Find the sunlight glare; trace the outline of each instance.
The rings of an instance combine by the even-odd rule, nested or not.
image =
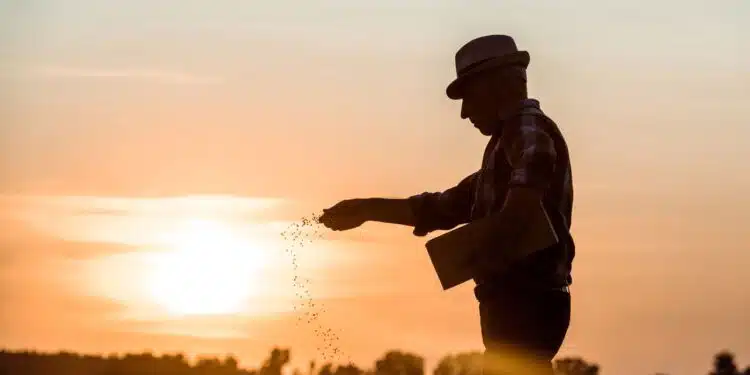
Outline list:
[[[236,235],[228,224],[210,220],[190,220],[174,232],[168,234],[167,242],[171,249],[160,254],[156,259],[149,288],[154,301],[174,315],[185,315],[230,314],[242,311],[247,300],[260,284],[258,274],[264,264],[263,249]]]

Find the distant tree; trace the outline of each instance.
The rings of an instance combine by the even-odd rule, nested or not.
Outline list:
[[[434,370],[433,371],[433,375],[456,375],[458,372],[458,368],[457,370],[458,365],[456,360],[454,356],[450,355],[446,355],[439,360]]]
[[[329,363],[325,363],[320,369],[318,373],[318,375],[333,375],[333,364]]]
[[[710,374],[713,375],[739,375],[739,371],[735,362],[735,358],[733,353],[727,350],[722,350],[714,356],[713,369]]]
[[[458,375],[481,375],[483,371],[483,354],[479,352],[469,352],[465,353],[459,353],[456,357],[456,361],[458,365]]]
[[[447,355],[440,359],[436,367],[433,371],[433,375],[481,375],[483,371],[483,354],[480,352],[469,352],[453,355]]]
[[[399,351],[389,351],[380,359],[375,362],[375,367],[374,371],[375,375],[424,375],[424,359],[416,354],[406,353]]]
[[[282,375],[282,371],[284,367],[290,362],[290,352],[288,349],[284,349],[274,348],[271,352],[269,357],[264,363],[259,371],[259,375]]]
[[[561,375],[598,375],[600,370],[599,365],[587,362],[579,357],[571,357],[559,359],[554,361],[554,369],[556,374]]]
[[[212,357],[200,357],[194,367],[199,374],[203,374],[207,375],[217,373],[221,370],[221,362],[218,358]]]
[[[233,372],[236,372],[238,368],[238,361],[233,355],[229,355],[225,357],[225,358],[222,365],[224,368]]]
[[[338,366],[335,371],[333,375],[361,375],[365,372],[364,371],[358,367],[352,364],[347,365],[343,366]]]

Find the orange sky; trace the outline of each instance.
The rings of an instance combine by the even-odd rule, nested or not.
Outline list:
[[[350,196],[402,196],[449,187],[478,167],[485,139],[458,117],[459,103],[445,99],[444,86],[452,79],[454,50],[471,37],[489,33],[511,33],[531,54],[530,91],[562,128],[571,147],[576,188],[574,231],[579,250],[574,266],[574,321],[561,355],[578,354],[600,363],[607,374],[654,373],[705,373],[716,351],[731,348],[743,365],[750,361],[748,277],[750,202],[742,197],[750,186],[746,170],[750,93],[750,52],[746,45],[748,2],[740,0],[711,4],[695,1],[647,3],[579,1],[576,6],[550,1],[477,2],[469,8],[450,1],[360,3],[326,1],[314,6],[284,1],[271,5],[217,1],[211,6],[173,0],[119,3],[49,0],[0,6],[0,222],[5,229],[0,235],[0,343],[5,346],[102,352],[139,350],[238,353],[244,365],[257,366],[273,344],[290,346],[295,360],[302,364],[317,354],[313,326],[298,323],[292,264],[279,233],[293,221]],[[469,284],[442,293],[423,248],[424,239],[413,238],[407,228],[368,224],[355,232],[331,234],[297,251],[299,272],[310,279],[310,294],[326,308],[319,322],[339,333],[341,350],[366,367],[387,349],[398,348],[425,355],[429,365],[446,352],[481,349],[476,308]],[[185,275],[205,271],[219,293],[209,293]],[[178,316],[177,311],[213,313],[206,317]],[[178,286],[194,285],[187,294]],[[389,329],[400,335],[381,337]]]

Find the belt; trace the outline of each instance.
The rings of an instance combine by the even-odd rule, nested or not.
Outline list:
[[[484,285],[477,285],[474,289],[474,294],[477,299],[481,301],[488,297],[498,294],[502,295],[508,293],[515,294],[519,293],[523,294],[529,292],[533,293],[544,292],[558,292],[570,294],[570,290],[569,286],[549,287],[513,287],[509,289],[486,284]]]
[[[569,286],[561,286],[563,287],[558,287],[550,288],[549,290],[553,291],[557,291],[566,293],[570,293],[570,289]]]

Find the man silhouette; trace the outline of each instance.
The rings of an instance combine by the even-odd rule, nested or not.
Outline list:
[[[552,359],[557,353],[566,335],[570,320],[571,301],[568,286],[572,283],[571,272],[575,248],[570,231],[573,197],[571,166],[566,143],[556,124],[541,111],[538,101],[527,97],[526,72],[530,59],[529,52],[518,50],[512,37],[505,35],[489,35],[474,39],[459,49],[455,57],[457,77],[446,89],[449,99],[462,100],[461,118],[470,120],[483,135],[490,137],[479,170],[461,180],[457,185],[442,192],[426,192],[403,199],[371,198],[344,200],[323,211],[320,221],[332,230],[349,230],[369,221],[399,224],[414,227],[414,234],[421,237],[435,230],[447,230],[500,211],[514,218],[510,232],[524,230],[529,221],[528,213],[541,201],[559,237],[559,243],[535,252],[505,269],[493,269],[492,248],[477,265],[474,293],[478,301],[482,336],[485,349],[485,374],[552,374]]]

